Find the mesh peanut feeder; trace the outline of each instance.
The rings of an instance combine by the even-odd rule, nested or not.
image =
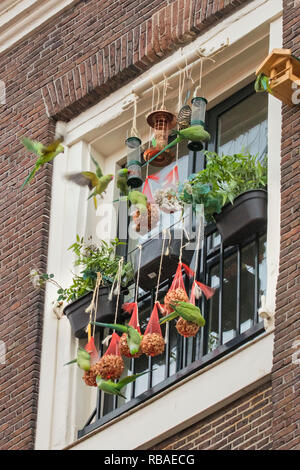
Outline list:
[[[128,325],[131,326],[137,330],[141,336],[142,337],[139,323],[138,314],[138,306],[137,302],[134,302],[130,303],[124,303],[122,309],[130,313],[132,312],[132,315]],[[141,346],[141,344],[139,350],[137,354],[132,355],[129,348],[128,343],[127,341],[128,337],[127,333],[123,333],[120,339],[119,348],[120,346],[120,351],[121,355],[122,355],[129,358],[136,358],[140,357],[143,353]]]
[[[124,363],[122,358],[120,352],[119,344],[120,340],[119,336],[114,332],[111,337],[110,344],[106,352],[99,361],[96,365],[96,370],[98,375],[100,375],[102,379],[107,380],[111,379],[112,380],[118,379],[122,374],[124,370]]]
[[[90,355],[90,369],[84,373],[83,379],[86,385],[91,386],[97,386],[96,380],[97,374],[97,370],[96,366],[98,361],[99,361],[99,355],[94,342],[94,337],[91,337],[86,346],[85,345],[85,349]]]
[[[158,205],[147,202],[147,211],[142,211],[138,210],[133,213],[133,219],[135,223],[135,228],[134,226],[135,231],[141,233],[141,235],[144,235],[155,227],[157,226],[160,217]]]
[[[157,304],[155,304],[149,320],[148,325],[144,334],[141,344],[142,351],[148,356],[154,357],[163,353],[164,352],[165,344],[164,338],[163,338],[159,321],[157,306]]]
[[[184,284],[182,272],[183,263],[178,263],[178,266],[171,286],[164,299],[165,315],[173,312],[172,304],[177,301],[181,301],[188,302],[189,300]]]
[[[145,161],[149,161],[153,157],[168,144],[169,131],[176,126],[177,120],[175,115],[165,110],[160,110],[150,113],[147,117],[147,122],[154,130],[156,145],[155,147],[151,147],[144,152],[144,157]],[[174,159],[174,154],[169,150],[167,150],[160,155],[151,162],[153,166],[162,167],[167,166]]]
[[[177,322],[176,324],[176,328],[178,332],[181,336],[187,337],[191,337],[195,336],[198,332],[200,328],[196,323],[188,321],[180,317]]]

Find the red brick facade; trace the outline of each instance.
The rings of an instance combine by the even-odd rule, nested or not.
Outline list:
[[[273,423],[274,449],[300,449],[300,364],[292,361],[293,354],[297,352],[294,346],[296,340],[300,341],[300,156],[299,152],[300,144],[300,105],[292,107],[283,106],[282,137],[281,172],[281,238],[280,269],[277,289],[275,325],[274,361],[272,378],[273,392]],[[300,5],[296,5],[296,1],[284,0],[283,29],[283,47],[291,49],[296,56],[300,57],[300,45],[299,41],[300,27]]]
[[[53,136],[55,119],[69,120],[100,100],[111,92],[137,76],[174,49],[191,40],[220,19],[252,0],[232,0],[118,1],[78,0],[74,5],[30,35],[0,57],[0,76],[6,83],[6,105],[1,105],[0,139],[1,143],[0,167],[0,275],[1,283],[0,338],[7,346],[6,366],[0,365],[0,449],[31,449],[34,445],[38,392],[44,294],[32,288],[28,275],[31,267],[46,271],[50,207],[52,166],[48,164],[39,173],[39,177],[21,193],[20,187],[32,166],[32,160],[22,148],[20,137],[24,135],[46,142]],[[283,208],[282,213],[282,251],[280,276],[278,289],[273,393],[275,441],[281,448],[287,442],[299,443],[299,429],[291,415],[299,404],[295,391],[297,368],[290,364],[292,342],[297,336],[294,323],[297,319],[297,275],[296,264],[299,259],[299,219],[295,199],[290,199],[299,189],[299,159],[296,136],[296,127],[300,112],[285,108],[282,169]],[[262,416],[269,413],[270,391],[261,389],[224,410],[227,422],[233,419],[234,433],[238,432],[238,418],[246,423],[249,440],[253,439],[251,419],[241,412],[243,405]],[[291,1],[285,1],[285,45],[292,45],[297,33],[297,27]],[[218,420],[220,427],[225,420],[219,412],[194,429],[196,433],[208,425],[212,430]],[[246,444],[260,446],[270,446],[269,428],[261,429],[258,441]],[[241,436],[236,436],[235,443],[227,436],[225,428],[219,432],[224,446],[237,445]],[[282,426],[277,417],[283,413],[288,431],[288,442],[282,439]],[[219,445],[214,432],[208,442],[208,446]],[[290,237],[285,236],[286,226],[290,227]],[[182,439],[188,441],[189,429]],[[245,439],[239,445],[246,445]]]
[[[272,405],[271,398],[272,392],[270,383],[265,385],[235,401],[230,405],[211,415],[173,437],[152,448],[154,449],[176,450],[259,450],[272,448]]]

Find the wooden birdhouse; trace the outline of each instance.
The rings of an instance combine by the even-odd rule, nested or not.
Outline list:
[[[290,49],[274,49],[256,71],[256,75],[265,74],[270,80],[270,87],[274,96],[279,99],[284,103],[290,106],[293,106],[292,96],[298,84],[300,87],[300,60],[294,56],[292,54]]]

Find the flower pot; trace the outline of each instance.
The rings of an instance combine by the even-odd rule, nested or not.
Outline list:
[[[140,272],[139,285],[144,291],[148,291],[156,287],[158,277],[163,241],[162,232],[156,238],[152,238],[146,241],[142,245],[142,250]],[[172,277],[175,273],[178,265],[179,259],[181,240],[181,229],[171,229],[171,239],[166,238],[164,252],[168,254],[163,256],[160,280],[160,282]],[[188,245],[183,249],[182,258],[182,262],[189,265],[192,259],[194,252]],[[135,279],[137,279],[137,275],[139,256],[139,250],[135,249],[135,260],[134,264],[135,268]],[[183,234],[183,246],[188,242],[187,238]]]
[[[70,322],[73,334],[77,338],[84,338],[87,334],[85,331],[87,325],[89,321],[89,314],[85,312],[86,308],[90,305],[93,296],[93,292],[89,292],[89,293],[72,302],[64,308],[64,313]],[[98,306],[96,316],[96,321],[113,323],[115,313],[117,296],[113,296],[112,301],[107,300],[110,292],[110,287],[102,287],[99,289]],[[120,299],[120,306],[122,303],[122,299]]]
[[[218,230],[221,236],[224,245],[229,245],[240,244],[251,236],[257,233],[261,233],[265,230],[267,222],[267,191],[261,189],[245,191],[235,199],[233,204],[229,203],[224,206],[220,214],[215,214],[214,216]]]

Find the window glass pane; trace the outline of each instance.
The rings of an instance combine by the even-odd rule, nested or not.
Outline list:
[[[260,238],[259,245],[259,292],[260,298],[262,295],[266,295],[267,272],[266,253],[267,245],[266,234]]]
[[[219,341],[218,332],[218,323],[219,301],[219,290],[220,286],[219,271],[219,264],[218,264],[211,268],[210,273],[210,286],[215,288],[215,292],[214,296],[210,299],[209,304],[208,330],[207,335],[208,333],[208,341],[207,352],[214,350],[218,345],[218,339]]]
[[[150,231],[143,235],[139,235],[130,237],[128,249],[130,252],[140,243],[154,236],[164,228],[168,228],[180,220],[181,212],[179,211],[173,214],[168,214],[160,211],[160,219],[158,224]],[[192,163],[193,155],[189,153],[186,142],[179,144],[178,157],[178,174],[180,182],[184,182],[192,171]],[[165,167],[161,168],[155,167],[152,164],[148,165],[148,175],[155,175],[159,177],[159,181],[149,179],[149,184],[153,197],[156,191],[163,188],[166,181],[167,176],[175,166],[176,161],[174,158],[174,161]],[[147,174],[147,168],[145,165],[142,169],[142,177],[144,182]],[[176,147],[174,147],[174,154],[176,154]]]
[[[235,337],[236,333],[236,321],[237,299],[237,258],[236,254],[235,254],[224,260],[224,274],[223,297],[222,322],[223,331],[222,332],[222,344],[226,343]]]
[[[261,157],[267,153],[267,124],[268,102],[267,94],[256,94],[252,95],[221,115],[218,120],[218,133],[217,152],[221,154],[227,154],[231,155],[237,153],[249,151],[252,154],[257,154]]]
[[[240,317],[240,332],[242,333],[251,327],[253,324],[255,301],[255,243],[253,242],[242,249],[241,254],[241,294]]]

